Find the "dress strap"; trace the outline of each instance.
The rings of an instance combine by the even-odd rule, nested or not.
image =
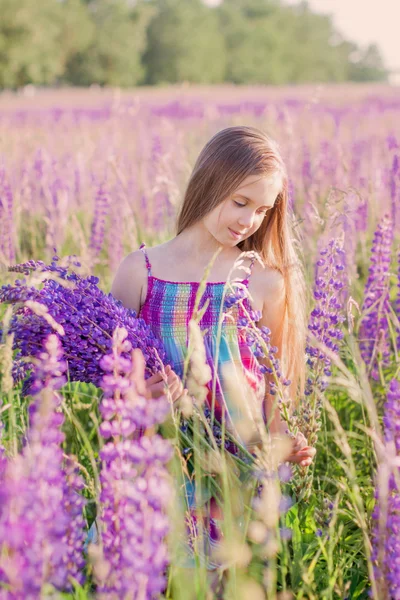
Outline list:
[[[148,275],[151,276],[151,265],[146,249],[144,241],[140,246],[139,249],[141,249],[145,257],[146,265],[148,271]]]

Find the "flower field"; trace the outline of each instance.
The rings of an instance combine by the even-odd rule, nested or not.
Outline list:
[[[166,88],[147,93],[41,92],[37,98],[0,99],[0,600],[55,598],[144,600],[156,598],[266,600],[400,599],[400,96],[395,88],[361,86],[345,88],[252,88],[195,90]],[[286,402],[284,377],[269,341],[269,330],[257,330],[251,317],[242,324],[255,351],[270,358],[271,388],[291,436],[301,431],[318,452],[311,467],[288,466],[284,440],[271,438],[257,418],[238,421],[239,440],[203,405],[206,376],[200,328],[200,296],[191,322],[185,375],[193,399],[174,411],[167,395],[152,400],[146,396],[145,379],[168,365],[163,346],[143,320],[109,294],[112,279],[122,258],[144,242],[150,247],[174,236],[175,218],[195,159],[206,141],[220,128],[244,124],[262,128],[279,142],[288,170],[295,230],[308,284],[308,336],[305,355],[307,370],[305,392],[294,411]],[[211,496],[219,497],[223,538],[211,558],[220,567],[210,575],[203,554],[208,542],[201,506]],[[243,289],[231,283],[224,287],[226,314],[243,302]],[[195,482],[196,519],[187,518],[188,481]],[[246,445],[256,433],[260,440],[255,451]]]

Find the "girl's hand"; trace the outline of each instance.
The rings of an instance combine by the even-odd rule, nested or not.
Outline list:
[[[154,374],[146,380],[146,387],[152,398],[157,398],[167,393],[167,391],[170,395],[173,403],[180,399],[183,394],[188,392],[183,386],[183,385],[181,380],[168,364],[164,369],[167,377],[167,381],[164,381],[163,376],[161,372]]]
[[[286,460],[290,462],[296,463],[303,467],[310,466],[314,457],[316,453],[316,449],[307,445],[307,441],[304,435],[300,432],[298,432],[295,438],[292,442],[293,446],[292,447],[291,453]]]
[[[171,397],[172,402],[174,403],[182,397],[182,395],[188,393],[188,391],[183,385],[182,381],[168,364],[165,368],[165,372],[167,376],[167,390]]]
[[[148,393],[150,398],[157,398],[165,394],[165,386],[161,372],[159,372],[152,375],[152,376],[145,380],[146,389]]]

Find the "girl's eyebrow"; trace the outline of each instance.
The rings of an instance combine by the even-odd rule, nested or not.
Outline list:
[[[253,200],[252,200],[246,196],[242,194],[239,193],[235,195],[237,195],[240,196],[246,200],[252,203],[254,203]],[[271,206],[264,205],[258,208],[265,208],[269,209],[272,208],[272,204]]]

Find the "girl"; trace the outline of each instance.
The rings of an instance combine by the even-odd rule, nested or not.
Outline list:
[[[224,323],[218,351],[218,364],[214,368],[218,320],[224,286],[235,261],[243,251],[257,251],[265,266],[247,258],[250,273],[244,283],[248,289],[252,303],[247,299],[247,306],[258,327],[269,327],[272,345],[276,347],[286,377],[292,381],[287,390],[293,400],[303,391],[305,335],[306,330],[304,281],[290,231],[286,171],[276,144],[261,131],[249,126],[228,127],[213,136],[200,153],[189,180],[177,221],[176,236],[165,243],[148,249],[143,245],[123,260],[115,276],[111,291],[125,306],[134,309],[151,327],[162,340],[173,368],[166,367],[167,385],[174,402],[187,393],[182,384],[184,356],[187,346],[188,324],[192,314],[195,297],[206,266],[218,248],[220,252],[212,266],[202,301],[208,298],[210,302],[199,326],[207,330],[204,338],[207,360],[217,380],[215,406],[217,417],[231,410],[223,366],[227,362],[240,366],[248,382],[252,385],[269,421],[271,432],[282,432],[286,429],[276,410],[272,416],[273,397],[267,393],[266,377],[260,368],[262,361],[257,359],[245,341],[236,323]],[[309,467],[316,449],[308,447],[304,437],[300,433],[294,441],[289,461]],[[155,397],[165,392],[163,374],[151,375],[147,382],[149,394]],[[243,316],[239,305],[236,315],[237,322]],[[211,397],[212,378],[209,384],[208,402]],[[233,271],[232,278],[240,276],[241,271]]]

